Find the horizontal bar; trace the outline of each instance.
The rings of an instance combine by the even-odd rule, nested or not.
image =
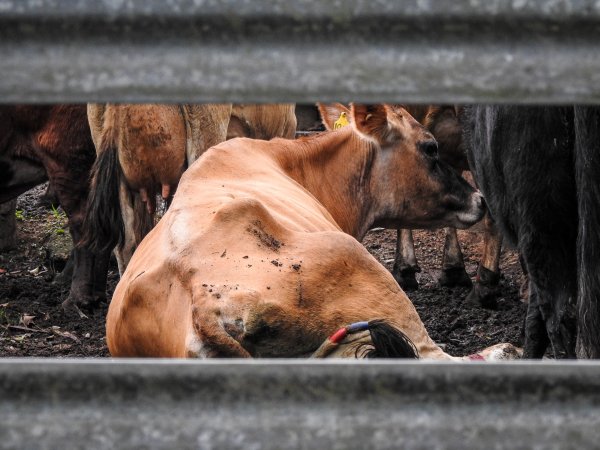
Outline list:
[[[431,102],[600,103],[600,5],[592,0],[548,0],[490,1],[455,0],[451,2],[375,0],[256,0],[245,2],[229,0],[0,0],[0,102],[158,101],[167,102],[205,102],[346,101]]]
[[[424,448],[587,448],[596,446],[600,438],[600,362],[481,363],[445,364],[429,362],[362,361],[358,362],[274,361],[72,360],[22,359],[0,361],[0,446],[8,448],[62,447],[127,448],[167,447],[172,448]]]

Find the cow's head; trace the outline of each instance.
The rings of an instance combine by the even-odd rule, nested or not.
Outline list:
[[[471,226],[484,216],[483,196],[438,157],[438,144],[431,134],[402,107],[387,105],[369,105],[353,104],[349,110],[340,104],[319,105],[326,127],[331,130],[339,128],[347,117],[355,133],[369,150],[368,165],[367,169],[372,203],[373,225],[386,227],[427,228],[446,226],[465,228]]]

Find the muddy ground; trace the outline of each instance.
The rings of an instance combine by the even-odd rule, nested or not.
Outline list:
[[[68,286],[52,280],[54,270],[60,270],[70,245],[64,213],[60,209],[38,206],[38,199],[45,188],[39,187],[19,197],[17,209],[18,227],[18,249],[0,254],[0,356],[108,357],[105,340],[104,323],[107,307],[102,307],[87,319],[65,314],[61,308],[61,302],[67,297]],[[525,308],[519,297],[522,275],[516,252],[504,250],[502,258],[501,296],[496,310],[487,310],[463,302],[469,290],[462,288],[449,289],[440,287],[437,282],[444,235],[441,231],[419,231],[415,232],[416,253],[422,272],[416,275],[421,288],[409,295],[433,339],[454,355],[467,355],[490,345],[502,342],[521,343],[521,332]],[[396,233],[392,230],[371,231],[364,241],[367,248],[390,270],[393,263]],[[459,235],[463,248],[468,273],[474,278],[481,251],[481,234],[462,230]],[[109,299],[118,279],[116,264],[112,263],[109,275]]]

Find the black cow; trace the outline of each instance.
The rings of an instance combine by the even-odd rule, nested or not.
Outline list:
[[[600,161],[600,109],[595,107],[541,106],[474,106],[466,109],[464,121],[469,160],[476,180],[485,197],[492,215],[507,240],[518,247],[530,276],[529,303],[525,327],[524,358],[541,358],[550,342],[556,357],[600,357],[599,303],[600,285]]]

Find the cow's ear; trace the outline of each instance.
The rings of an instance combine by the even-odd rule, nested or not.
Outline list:
[[[323,103],[316,103],[321,116],[322,121],[327,130],[333,130],[349,124],[350,116],[350,111],[347,107],[340,103],[325,104]]]
[[[385,142],[389,141],[391,129],[388,120],[388,108],[384,105],[380,104],[374,105],[351,104],[351,115],[353,124],[357,132],[366,138],[380,145]]]

